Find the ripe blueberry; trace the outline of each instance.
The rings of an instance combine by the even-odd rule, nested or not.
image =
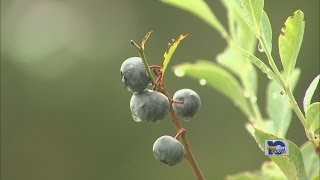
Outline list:
[[[147,74],[145,67],[141,58],[139,57],[131,57],[127,59],[122,63],[120,70],[122,81],[125,85],[125,86],[129,91],[136,92],[141,92],[145,90],[150,83],[150,79]]]
[[[166,136],[162,136],[155,141],[153,145],[153,152],[155,157],[160,161],[170,166],[174,165],[178,163],[183,160],[185,150],[181,142],[171,136],[165,135]]]
[[[195,115],[199,110],[201,105],[201,101],[199,96],[197,93],[190,89],[181,89],[174,94],[173,99],[173,100],[177,102],[178,103],[173,103],[173,108],[175,112],[178,117],[184,120],[187,120]]]
[[[146,121],[150,121],[154,122],[162,120],[164,117],[169,108],[169,101],[167,97],[161,93],[156,91],[148,90],[138,93],[133,93],[133,94],[130,101],[130,108],[132,112],[133,119],[138,122],[142,121],[140,120]]]

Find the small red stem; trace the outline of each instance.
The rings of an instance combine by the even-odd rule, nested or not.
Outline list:
[[[186,132],[186,129],[185,128],[181,128],[177,133],[175,137],[176,140],[181,134],[182,134]]]

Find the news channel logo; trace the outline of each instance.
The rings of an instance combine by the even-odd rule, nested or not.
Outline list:
[[[284,140],[266,140],[265,143],[265,155],[289,155],[289,149],[288,142]]]

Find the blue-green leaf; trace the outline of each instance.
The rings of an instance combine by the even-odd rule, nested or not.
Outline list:
[[[297,10],[292,16],[288,17],[288,18],[285,23],[283,29],[282,27],[278,42],[279,44],[279,51],[283,68],[285,72],[285,76],[287,80],[290,79],[291,74],[294,69],[298,55],[299,53],[303,38],[305,25],[303,12],[301,10]]]
[[[289,106],[289,99],[278,82],[271,80],[268,85],[267,88],[266,95],[267,99],[266,104],[266,109],[270,119],[272,120],[272,125],[271,129],[267,129],[267,132],[271,133],[280,137],[284,138],[291,122],[292,116],[292,111]],[[290,84],[291,90],[293,91],[296,85],[300,75],[300,70],[296,69],[293,73]]]
[[[266,42],[267,50],[271,55],[272,47],[272,30],[270,22],[268,17],[265,11],[263,11],[261,19],[261,24],[260,24],[261,26],[262,36],[263,40]]]
[[[289,150],[289,155],[277,155],[269,156],[279,167],[282,171],[287,177],[288,179],[293,180],[306,180],[307,178],[305,169],[302,155],[299,148],[292,142],[265,132],[261,131],[262,130],[255,129],[255,138],[260,148],[264,151],[265,143],[266,140],[284,140],[288,142]]]
[[[309,179],[311,179],[317,175],[319,175],[320,173],[320,168],[319,161],[320,161],[319,157],[315,152],[314,147],[310,141],[309,141],[302,145],[301,150],[307,175]]]
[[[198,80],[206,81],[206,84],[215,89],[233,101],[235,105],[239,107],[246,115],[250,116],[250,111],[246,100],[243,94],[243,90],[241,86],[237,80],[227,71],[215,64],[209,61],[199,60],[195,63],[185,63],[174,67],[175,74],[180,77],[186,75]]]
[[[205,1],[201,0],[160,0],[165,3],[176,7],[191,13],[192,14],[196,16],[208,24],[219,32],[220,32],[223,37],[227,36],[227,32],[223,26],[219,21],[206,3]]]
[[[310,104],[311,100],[316,89],[319,82],[320,76],[319,74],[311,83],[306,91],[303,101],[304,112],[305,111],[306,113],[307,108]]]

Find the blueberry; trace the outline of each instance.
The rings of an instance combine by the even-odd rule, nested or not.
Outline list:
[[[162,120],[164,117],[169,108],[169,101],[167,97],[161,93],[156,91],[148,90],[142,92],[133,94],[130,101],[130,108],[132,112],[132,115],[135,121],[140,122],[141,120],[145,121],[149,121],[156,122]]]
[[[145,90],[150,83],[150,79],[147,74],[145,67],[141,58],[139,57],[130,57],[123,62],[120,69],[121,79],[122,77],[122,82],[124,82],[125,86],[129,91],[136,92],[141,92]]]
[[[199,96],[197,93],[190,89],[181,89],[174,94],[173,99],[175,101],[177,101],[177,103],[173,103],[173,108],[175,112],[178,117],[184,120],[188,120],[188,119],[193,117],[199,110],[201,105],[201,101]]]
[[[153,152],[155,157],[160,161],[166,164],[171,166],[176,164],[183,160],[184,154],[184,148],[181,142],[171,136],[165,135],[166,136],[162,136],[155,141],[153,145]]]

